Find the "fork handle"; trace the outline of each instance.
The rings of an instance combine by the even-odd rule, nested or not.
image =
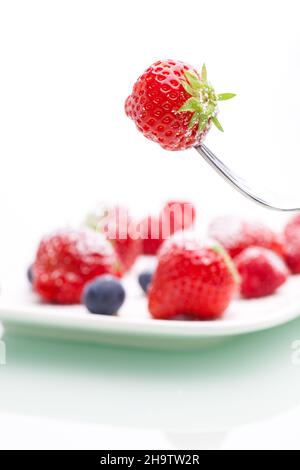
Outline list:
[[[282,211],[286,212],[291,211],[300,211],[300,208],[293,206],[290,202],[282,203],[284,196],[280,196],[272,191],[261,187],[254,190],[246,180],[238,175],[226,165],[204,144],[201,144],[194,147],[197,151],[214,170],[218,173],[229,183],[244,196],[258,204],[266,208],[278,211]],[[271,196],[274,200],[274,202],[269,200]],[[264,195],[266,192],[267,196]]]

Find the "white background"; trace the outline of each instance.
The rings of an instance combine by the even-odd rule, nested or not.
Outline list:
[[[103,199],[126,203],[139,215],[156,209],[160,203],[170,197],[191,199],[197,204],[200,222],[207,223],[209,214],[237,211],[252,213],[277,225],[283,220],[283,216],[257,208],[237,194],[206,166],[194,151],[169,153],[143,138],[124,114],[124,102],[135,80],[149,64],[160,58],[180,59],[199,67],[205,61],[209,76],[218,92],[236,92],[238,97],[220,105],[220,118],[226,133],[212,130],[206,144],[249,179],[266,180],[270,186],[298,193],[300,203],[299,175],[300,147],[298,140],[300,128],[299,114],[300,52],[299,10],[297,1],[214,1],[192,0],[185,2],[174,0],[132,1],[2,1],[0,5],[0,153],[1,159],[0,190],[1,229],[0,236],[0,275],[13,281],[15,276],[23,274],[24,266],[31,261],[38,238],[46,231],[82,219],[86,211]]]

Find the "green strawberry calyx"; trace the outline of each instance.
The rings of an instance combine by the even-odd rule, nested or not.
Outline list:
[[[190,96],[177,112],[193,112],[188,128],[192,129],[196,123],[198,126],[197,132],[200,134],[206,129],[210,121],[221,131],[224,132],[222,126],[217,118],[218,109],[217,102],[230,99],[236,96],[234,93],[226,93],[216,94],[212,85],[208,82],[206,66],[203,64],[200,79],[193,71],[184,71],[186,81],[182,80],[180,81],[185,90]]]
[[[240,277],[232,259],[226,250],[220,245],[215,245],[211,247],[213,251],[214,251],[223,257],[224,260],[227,267],[233,278],[235,283],[238,284],[240,283]]]

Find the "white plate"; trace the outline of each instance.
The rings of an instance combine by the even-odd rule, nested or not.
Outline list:
[[[0,319],[7,332],[57,337],[104,343],[149,347],[199,347],[227,337],[263,330],[283,324],[299,316],[300,312],[300,276],[293,276],[275,295],[261,299],[249,300],[234,300],[221,319],[216,321],[168,321],[151,319],[147,310],[147,302],[136,282],[136,276],[132,275],[125,280],[127,297],[118,317],[99,316],[88,313],[84,306],[61,306],[42,304],[26,285],[14,292],[4,286],[0,298]]]

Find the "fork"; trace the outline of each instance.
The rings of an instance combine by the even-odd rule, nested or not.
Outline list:
[[[258,204],[272,210],[288,212],[289,211],[300,211],[300,207],[294,205],[290,198],[284,195],[282,195],[264,187],[255,187],[237,174],[229,168],[204,144],[201,144],[194,147],[197,151],[214,170],[218,173],[229,183],[244,196]]]

